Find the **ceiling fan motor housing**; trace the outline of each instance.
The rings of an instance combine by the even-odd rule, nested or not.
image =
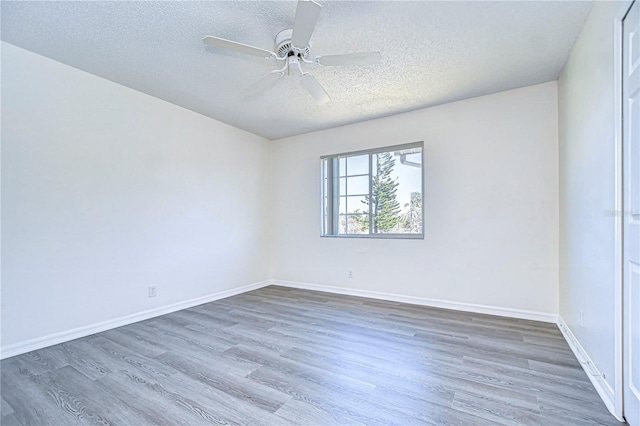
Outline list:
[[[310,54],[310,44],[303,48],[294,47],[291,42],[293,29],[286,29],[281,31],[277,34],[275,38],[275,42],[276,52],[279,57],[287,57],[293,55],[299,55],[304,58],[307,59]]]

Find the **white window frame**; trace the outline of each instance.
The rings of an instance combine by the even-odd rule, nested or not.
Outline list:
[[[424,209],[424,141],[388,146],[377,148],[320,156],[321,192],[320,202],[321,224],[321,237],[334,238],[368,238],[391,239],[424,239],[425,218]],[[420,148],[421,152],[421,193],[422,233],[372,233],[373,227],[373,211],[369,208],[369,234],[338,234],[339,219],[340,215],[336,206],[334,194],[339,184],[339,176],[334,175],[333,169],[341,157],[347,157],[365,155],[369,155],[369,199],[372,200],[372,191],[373,155],[384,152],[399,151]],[[327,211],[325,215],[325,197],[327,197]],[[325,177],[327,180],[327,190],[325,195]],[[325,176],[325,160],[327,164],[327,175]],[[358,177],[354,175],[348,177]]]

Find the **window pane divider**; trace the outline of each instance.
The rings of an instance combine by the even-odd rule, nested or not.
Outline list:
[[[373,154],[369,152],[369,210],[369,224],[368,231],[369,235],[373,235],[373,217],[372,213],[373,207],[372,187],[373,177]]]
[[[398,151],[414,148],[423,148],[423,142],[413,142],[411,143],[396,145],[388,146],[377,148],[354,151],[337,154],[330,155],[326,155],[319,157],[322,159],[328,159],[342,157],[346,157],[369,154],[370,155],[379,153],[383,152]]]

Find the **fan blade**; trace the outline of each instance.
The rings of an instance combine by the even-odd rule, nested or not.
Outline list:
[[[296,13],[293,27],[292,38],[292,45],[298,48],[304,49],[308,46],[322,7],[313,1],[299,1],[297,5]]]
[[[280,71],[273,71],[260,79],[248,87],[242,90],[242,95],[246,97],[250,97],[262,94],[266,90],[270,89],[277,80],[285,74]]]
[[[274,53],[263,49],[217,37],[211,36],[207,36],[203,38],[203,42],[208,45],[222,48],[256,56],[267,58],[271,57],[276,55]]]
[[[316,58],[316,62],[324,66],[347,66],[352,65],[365,66],[378,64],[381,60],[381,54],[378,52],[363,52],[361,53],[355,53],[321,56]]]
[[[311,95],[319,104],[323,104],[330,101],[330,97],[324,89],[316,79],[310,74],[306,73],[301,75],[301,84]]]

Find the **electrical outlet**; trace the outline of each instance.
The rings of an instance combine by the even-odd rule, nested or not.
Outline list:
[[[149,298],[156,297],[157,295],[157,286],[153,285],[148,287],[148,296]]]
[[[353,270],[348,270],[348,278],[352,279],[353,277]]]
[[[581,309],[580,311],[580,326],[583,327],[584,325],[584,313]]]

